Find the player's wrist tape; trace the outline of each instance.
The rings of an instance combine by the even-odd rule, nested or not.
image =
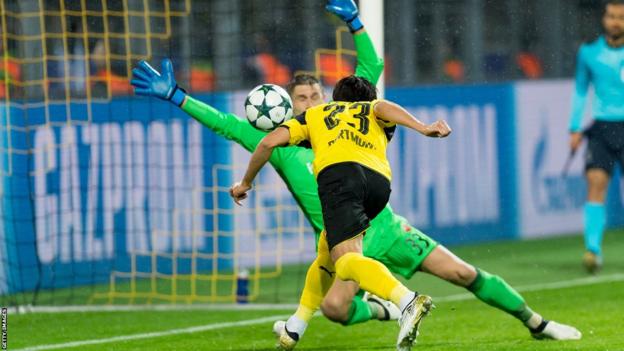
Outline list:
[[[181,106],[185,99],[186,95],[186,91],[177,85],[174,88],[173,92],[169,100],[178,106]]]
[[[358,15],[352,19],[347,21],[347,25],[352,33],[353,33],[363,28],[363,25]]]

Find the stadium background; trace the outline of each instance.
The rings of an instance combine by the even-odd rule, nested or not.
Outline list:
[[[265,81],[284,85],[296,71],[316,73],[330,90],[336,79],[354,70],[353,42],[341,22],[323,11],[324,1],[215,0],[211,1],[171,0],[2,0],[2,76],[0,118],[0,297],[2,306],[235,302],[238,295],[255,302],[295,302],[314,251],[312,231],[274,171],[264,170],[258,188],[243,209],[233,207],[226,190],[241,172],[249,153],[207,130],[170,104],[133,96],[127,79],[133,66],[142,58],[156,65],[163,57],[172,57],[179,84],[196,97],[220,109],[243,115],[243,99],[250,88]],[[396,212],[444,244],[451,245],[580,233],[582,229],[582,209],[585,191],[580,156],[567,176],[560,175],[567,155],[567,129],[576,48],[582,41],[600,34],[601,2],[587,0],[511,1],[425,1],[395,0],[384,2],[385,95],[426,119],[446,118],[455,130],[453,137],[440,146],[399,129],[388,153],[395,171],[392,204]],[[624,227],[624,189],[617,176],[609,191],[609,227]]]

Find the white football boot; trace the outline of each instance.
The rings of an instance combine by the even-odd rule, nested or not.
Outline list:
[[[580,340],[582,337],[582,333],[574,327],[563,324],[558,323],[554,321],[548,321],[546,325],[542,331],[537,333],[533,332],[531,334],[533,338],[540,340],[550,339],[551,340]]]
[[[273,332],[276,337],[279,337],[281,334],[282,330],[286,329],[285,328],[286,321],[279,320],[275,322],[273,326]]]
[[[385,317],[378,319],[382,321],[398,320],[401,316],[401,312],[399,308],[393,303],[389,301],[383,299],[373,294],[365,292],[363,299],[365,301],[374,303],[378,305],[382,308],[385,313]]]
[[[407,351],[411,350],[412,346],[416,341],[416,337],[418,336],[418,330],[423,318],[428,315],[431,309],[435,307],[432,302],[432,297],[425,295],[417,295],[405,308],[399,320],[400,329],[397,341],[397,351]]]
[[[274,323],[273,328],[273,332],[277,338],[277,342],[276,347],[277,350],[289,351],[294,349],[299,339],[299,335],[296,333],[287,331],[286,326],[286,321],[279,320]]]

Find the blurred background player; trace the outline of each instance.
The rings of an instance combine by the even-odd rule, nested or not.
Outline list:
[[[302,335],[314,313],[318,310],[335,277],[348,281],[355,281],[364,289],[394,303],[403,312],[399,321],[400,329],[397,341],[397,350],[409,350],[415,341],[422,318],[432,309],[432,301],[430,297],[410,290],[397,280],[383,264],[362,254],[362,239],[370,224],[370,220],[376,217],[388,203],[391,190],[391,169],[386,156],[387,145],[397,124],[409,127],[425,136],[443,138],[452,133],[446,122],[440,120],[428,125],[421,122],[397,105],[377,98],[376,87],[364,78],[349,76],[339,81],[333,91],[334,102],[313,107],[295,118],[285,122],[262,140],[253,154],[243,179],[231,187],[230,194],[237,204],[247,197],[256,176],[269,159],[275,148],[288,145],[306,145],[312,148],[315,154],[313,169],[317,180],[325,230],[320,237],[317,256],[308,271],[300,305],[294,315],[289,318],[280,336],[279,345],[288,350],[292,349]]]
[[[585,161],[586,178],[588,186],[587,201],[584,206],[585,228],[585,245],[586,251],[583,257],[583,263],[588,272],[596,273],[602,265],[602,251],[601,244],[606,222],[605,199],[608,185],[616,163],[624,168],[624,0],[609,0],[606,5],[603,21],[605,33],[592,43],[582,45],[578,52],[576,74],[576,87],[574,92],[572,112],[569,125],[571,150],[575,153],[582,141],[583,135],[587,135],[588,145]],[[582,132],[582,119],[589,84],[594,84],[596,96],[592,113],[595,121],[585,133]]]
[[[541,316],[528,307],[523,297],[500,277],[470,265],[414,227],[403,217],[393,212],[389,204],[372,222],[363,241],[364,254],[383,263],[394,273],[410,280],[417,271],[423,271],[471,291],[478,299],[519,319],[531,332],[534,337],[541,339],[580,339],[580,333],[575,329],[552,321],[545,324]],[[154,70],[145,63],[141,63],[133,72],[142,82],[134,81],[137,94],[152,96],[171,101],[174,89],[183,100],[181,108],[198,121],[218,134],[241,145],[251,153],[266,133],[251,126],[246,119],[222,112],[178,90],[170,63],[164,62],[161,75],[151,74]],[[310,168],[314,156],[311,150],[298,147],[290,147],[277,149],[270,160],[271,165],[276,169],[297,201],[316,234],[316,242],[323,228],[320,203],[316,182]],[[321,306],[324,315],[333,321],[348,325],[374,320],[397,319],[400,313],[393,304],[375,297],[363,294],[356,283],[336,279]],[[296,115],[311,107],[325,103],[325,95],[319,81],[311,75],[297,75],[286,87],[293,101],[293,107]],[[383,69],[383,61],[377,55],[364,26],[353,33],[357,55],[356,74],[376,83]],[[357,8],[348,0],[331,2],[327,9],[345,18]],[[276,323],[279,331],[284,321]]]

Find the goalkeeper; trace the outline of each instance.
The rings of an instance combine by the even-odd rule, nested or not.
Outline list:
[[[468,264],[409,224],[406,219],[394,213],[389,204],[372,222],[363,241],[363,255],[379,260],[392,272],[408,279],[420,270],[467,289],[482,301],[519,319],[536,339],[581,339],[581,333],[573,327],[546,320],[529,308],[522,296],[501,278]],[[253,152],[266,133],[254,128],[247,120],[218,110],[189,96],[175,83],[171,60],[163,60],[161,74],[143,60],[133,71],[134,78],[132,82],[136,94],[150,96],[170,101],[214,132],[243,146],[246,150]],[[313,228],[317,242],[323,227],[321,207],[315,179],[310,167],[315,156],[311,149],[295,146],[276,148],[269,161],[283,179]],[[393,304],[375,297],[358,295],[359,287],[355,282],[335,280],[320,308],[327,318],[345,325],[352,325],[374,319],[385,320],[400,318],[400,312]],[[345,21],[353,34],[357,56],[356,75],[367,79],[376,84],[383,70],[383,61],[377,55],[371,41],[358,16],[358,9],[352,0],[330,0],[327,9]],[[287,89],[293,101],[296,116],[308,108],[325,102],[323,91],[318,80],[311,76],[295,76]]]

